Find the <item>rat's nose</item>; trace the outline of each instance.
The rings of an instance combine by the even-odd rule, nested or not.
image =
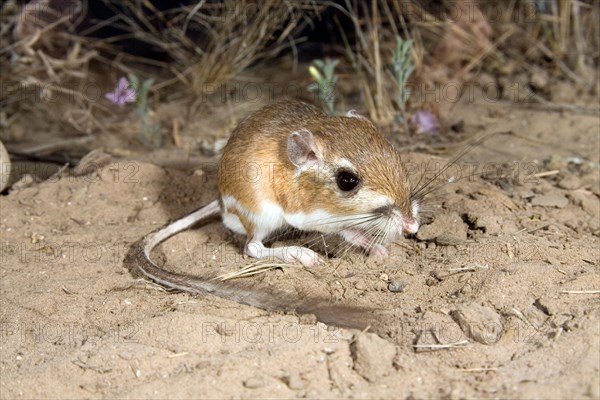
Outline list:
[[[403,231],[410,234],[413,234],[417,232],[419,228],[419,224],[417,220],[414,218],[405,218],[403,221]]]

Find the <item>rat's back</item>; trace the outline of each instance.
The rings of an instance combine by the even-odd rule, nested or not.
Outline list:
[[[278,191],[285,190],[286,179],[294,174],[294,167],[287,156],[287,139],[291,132],[302,129],[313,120],[318,119],[324,116],[316,107],[302,102],[289,100],[275,103],[259,110],[242,120],[233,132],[223,151],[219,166],[219,191],[224,220],[227,226],[226,215],[233,212],[242,218],[237,227],[228,226],[238,233],[248,233],[249,227],[242,229],[239,225],[249,225],[243,220],[243,215],[254,214],[264,214],[265,204],[277,203]]]

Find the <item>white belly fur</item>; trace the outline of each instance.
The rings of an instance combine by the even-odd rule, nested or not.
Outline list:
[[[250,221],[255,227],[255,232],[251,233],[255,239],[262,240],[272,233],[286,226],[287,225],[282,208],[269,202],[264,202],[259,213],[253,213],[245,207],[232,196],[225,196],[222,200],[224,205],[222,219],[225,226],[234,232],[240,234],[248,235],[243,226],[238,216],[228,212],[227,209],[235,209],[238,214],[242,215]]]

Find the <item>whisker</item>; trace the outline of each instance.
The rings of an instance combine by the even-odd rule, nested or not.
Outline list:
[[[497,133],[491,133],[482,136],[473,140],[470,144],[466,146],[455,156],[447,163],[436,173],[430,178],[426,180],[424,184],[416,187],[414,191],[412,191],[410,198],[423,198],[421,197],[417,197],[421,192],[437,179],[452,166],[454,165],[463,157],[474,148],[480,145],[491,136]]]
[[[359,227],[359,226],[367,224],[376,220],[381,217],[378,215],[372,215],[369,217],[364,217],[361,219],[356,219],[353,223],[349,224],[351,223],[344,224],[344,229]],[[333,224],[335,222],[329,222],[331,223],[319,224],[315,224],[315,228],[316,227],[324,226],[329,224]],[[347,220],[350,221],[352,220]]]
[[[449,184],[453,184],[457,183],[466,179],[470,179],[477,176],[481,176],[481,171],[477,171],[466,175],[454,180],[441,181],[436,184],[429,187],[428,190],[422,191],[426,188],[425,186],[420,189],[422,192],[418,194],[414,193],[411,194],[411,200],[422,201],[425,197],[431,193],[436,191],[445,186]],[[428,183],[432,184],[433,182]]]
[[[365,213],[361,214],[357,214],[343,217],[339,217],[333,216],[323,219],[319,220],[319,225],[324,225],[336,223],[342,223],[357,220],[361,218],[371,218],[378,215],[371,213]]]

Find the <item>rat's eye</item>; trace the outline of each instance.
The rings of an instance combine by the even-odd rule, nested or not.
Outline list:
[[[349,191],[353,189],[358,185],[360,181],[358,177],[352,173],[347,171],[340,171],[337,175],[336,179],[338,187],[343,191]]]

